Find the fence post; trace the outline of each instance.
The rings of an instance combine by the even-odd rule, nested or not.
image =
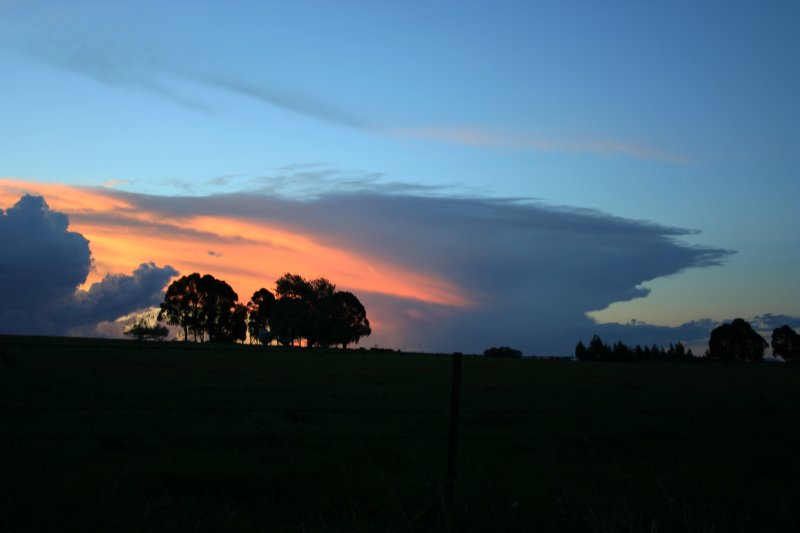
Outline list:
[[[446,491],[448,511],[450,520],[451,530],[454,530],[455,512],[455,499],[456,465],[457,455],[461,381],[462,353],[457,352],[453,354],[452,361],[451,400],[450,404],[449,435],[447,465]]]

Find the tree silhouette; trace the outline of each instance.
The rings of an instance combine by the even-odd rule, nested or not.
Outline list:
[[[178,326],[182,329],[184,341],[188,341],[190,331],[196,341],[200,322],[200,307],[198,286],[201,278],[198,272],[182,277],[172,282],[167,289],[157,317],[158,321],[166,320],[167,324]]]
[[[184,340],[188,340],[190,332],[195,340],[203,340],[207,337],[209,342],[244,340],[246,336],[246,308],[237,306],[238,296],[227,283],[208,274],[201,276],[197,272],[176,280],[168,287],[158,315],[158,321],[166,320],[168,324],[180,326],[183,330]]]
[[[686,348],[682,343],[670,344],[668,349],[664,349],[657,346],[637,345],[633,348],[629,347],[619,340],[610,347],[598,336],[594,335],[587,348],[580,340],[575,348],[575,356],[577,360],[584,361],[642,361],[655,360],[678,361],[694,361],[695,357],[691,350]]]
[[[345,347],[370,334],[371,330],[364,307],[355,295],[346,291],[337,291],[335,285],[324,277],[308,281],[299,275],[287,273],[276,281],[276,298],[270,317],[270,325],[273,333],[283,345],[293,344],[296,339],[305,338],[308,346],[324,346],[341,345]]]
[[[276,294],[277,298],[272,308],[270,316],[270,323],[273,332],[280,343],[284,345],[293,345],[295,340],[302,338],[309,338],[312,292],[311,284],[300,275],[286,273],[276,281]]]
[[[493,357],[504,358],[522,358],[523,354],[520,350],[516,349],[506,346],[502,346],[498,347],[492,347],[484,350],[483,355],[489,358]]]
[[[367,318],[365,308],[353,293],[346,291],[338,291],[329,296],[325,305],[324,321],[320,330],[319,344],[327,346],[340,344],[345,350],[350,343],[357,343],[362,337],[371,335],[371,328]]]
[[[231,319],[230,338],[231,341],[244,343],[247,338],[248,331],[247,327],[248,309],[244,304],[236,303],[234,307]]]
[[[264,287],[255,292],[246,306],[238,302],[238,296],[229,284],[210,275],[194,273],[176,280],[168,287],[157,318],[182,328],[184,341],[191,335],[195,341],[224,342],[245,341],[249,335],[251,342],[257,341],[267,344],[276,338],[282,345],[292,345],[299,339],[306,339],[307,347],[340,345],[345,347],[372,333],[364,307],[355,295],[346,291],[337,291],[335,285],[325,278],[319,278],[309,281],[298,275],[287,273],[276,281],[276,297]]]
[[[612,351],[602,340],[598,335],[594,335],[590,342],[586,352],[587,360],[606,360],[610,359]]]
[[[274,337],[281,345],[286,346],[294,345],[295,340],[305,336],[303,333],[306,328],[305,323],[306,316],[305,309],[305,304],[301,299],[287,297],[277,299],[270,309],[270,330]]]
[[[780,356],[787,362],[791,362],[800,360],[800,335],[793,329],[787,325],[784,325],[779,328],[775,328],[772,333],[771,340],[773,355]]]
[[[201,329],[208,337],[209,342],[231,341],[236,339],[236,332],[246,328],[245,324],[246,314],[236,312],[238,296],[229,284],[207,273],[201,279],[198,289],[201,311]],[[238,319],[242,324],[237,324]]]
[[[309,292],[306,308],[308,322],[305,334],[309,346],[328,346],[335,343],[329,338],[329,333],[336,328],[334,322],[338,317],[337,309],[335,311],[336,303],[333,299],[337,293],[335,285],[325,278],[318,278],[308,282]]]
[[[257,340],[260,342],[268,337],[263,333],[270,331],[270,313],[275,301],[275,297],[268,289],[262,288],[253,294],[250,301],[247,306],[248,316],[248,330],[251,342]]]
[[[576,346],[574,354],[576,359],[580,361],[587,360],[587,349],[583,342],[579,341]]]
[[[760,335],[753,330],[751,325],[740,317],[730,323],[721,325],[712,330],[709,342],[709,348],[706,354],[709,359],[722,361],[759,361],[763,359],[764,350],[768,344]]]
[[[140,319],[125,330],[124,334],[135,338],[139,341],[152,340],[163,340],[168,336],[169,332],[167,327],[157,323],[152,325],[147,318],[141,317]]]
[[[301,276],[296,274],[286,273],[276,281],[276,296],[279,298],[287,298],[301,300],[305,300],[309,299],[312,291],[310,283]]]

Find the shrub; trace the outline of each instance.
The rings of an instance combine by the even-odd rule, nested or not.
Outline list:
[[[136,338],[138,341],[151,340],[164,340],[170,332],[166,326],[159,324],[149,324],[145,318],[141,318],[141,319],[129,327],[123,334]]]
[[[499,347],[492,347],[484,351],[484,357],[496,357],[517,358],[521,358],[523,355],[521,351],[505,346]]]

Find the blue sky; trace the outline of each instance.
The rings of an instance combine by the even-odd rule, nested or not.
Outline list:
[[[644,283],[649,295],[613,305],[591,315],[600,322],[639,320],[672,327],[704,317],[719,320],[770,313],[800,316],[800,215],[797,208],[800,131],[800,34],[796,30],[800,4],[785,2],[670,2],[660,6],[636,2],[187,2],[61,2],[0,0],[0,117],[0,177],[36,183],[64,184],[175,198],[216,197],[232,193],[274,195],[301,200],[354,189],[451,198],[532,199],[545,206],[598,210],[605,215],[696,231],[673,237],[683,244],[732,251],[712,266],[685,264]],[[537,248],[535,240],[510,243],[511,247]]]

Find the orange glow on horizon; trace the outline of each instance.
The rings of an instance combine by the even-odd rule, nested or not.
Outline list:
[[[340,248],[322,243],[322,236],[302,234],[256,220],[233,217],[205,216],[172,217],[165,220],[164,215],[137,210],[136,206],[111,196],[101,189],[92,189],[66,185],[29,182],[0,178],[0,206],[11,207],[24,193],[42,195],[51,208],[70,215],[70,230],[80,232],[89,240],[95,265],[85,286],[97,281],[106,274],[129,273],[141,263],[153,261],[160,266],[171,265],[183,275],[193,272],[209,273],[228,282],[237,292],[241,301],[246,302],[261,286],[273,290],[275,280],[286,272],[296,273],[308,278],[326,277],[345,290],[372,292],[454,307],[465,307],[473,305],[460,289],[445,279],[373,259],[367,251]]]

